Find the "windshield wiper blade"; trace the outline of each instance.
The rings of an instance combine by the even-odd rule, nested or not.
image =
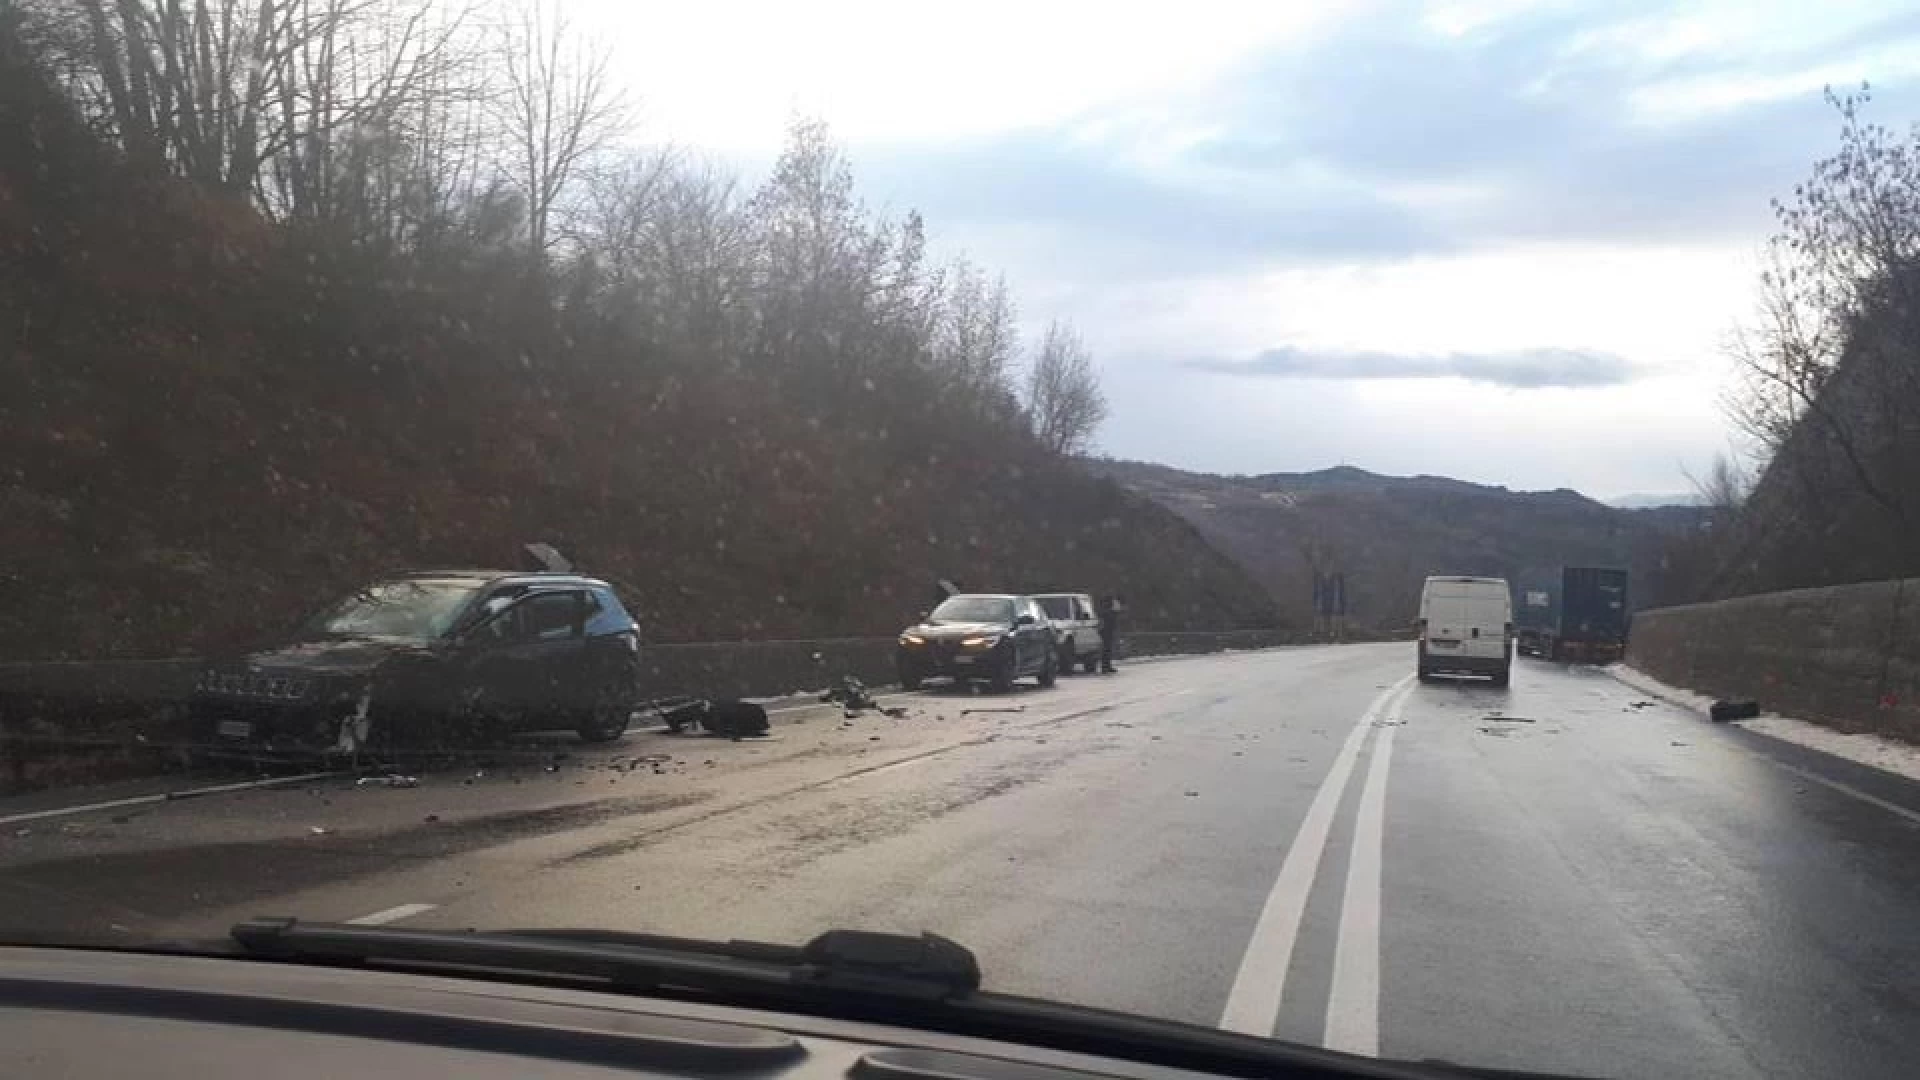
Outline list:
[[[918,937],[845,930],[828,931],[801,947],[745,941],[713,941],[606,931],[548,930],[455,933],[303,922],[289,918],[256,918],[232,927],[231,937],[249,954],[265,958],[325,962],[424,964],[600,979],[631,989],[681,988],[709,991],[749,992],[788,991],[801,987],[893,998],[935,1000],[973,993],[980,985],[980,970],[973,954],[958,944],[930,933]]]
[[[450,932],[303,922],[289,918],[256,918],[232,927],[231,936],[251,956],[297,962],[382,965],[414,970],[439,969],[467,974],[590,978],[632,992],[697,993],[725,1004],[772,1008],[987,1038],[1235,1076],[1264,1077],[1279,1075],[1374,1078],[1378,1080],[1455,1080],[1471,1077],[1519,1080],[1546,1075],[1356,1057],[1311,1046],[1085,1006],[979,991],[981,973],[975,956],[963,946],[932,933],[921,937],[832,929],[800,947],[740,940],[714,941],[618,931],[564,929]]]

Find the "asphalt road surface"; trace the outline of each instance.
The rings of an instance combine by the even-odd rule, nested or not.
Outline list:
[[[1624,1077],[1911,1077],[1920,1071],[1920,788],[1901,779],[1661,706],[1598,671],[1520,661],[1510,691],[1479,682],[1413,683],[1411,645],[1295,649],[1157,661],[997,697],[938,690],[902,697],[903,719],[810,707],[776,713],[773,738],[740,742],[645,732],[593,749],[557,737],[516,762],[422,772],[417,787],[359,786],[345,775],[160,802],[123,789],[0,802],[0,934],[128,941],[205,938],[255,913],[434,927],[588,926],[794,942],[831,926],[944,933],[979,953],[989,986],[1391,1056]]]

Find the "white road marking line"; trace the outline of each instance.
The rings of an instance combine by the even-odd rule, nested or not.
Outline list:
[[[1828,778],[1805,768],[1770,758],[1756,753],[1755,755],[1783,770],[1885,810],[1915,824],[1920,824],[1920,812],[1875,796],[1846,783]]]
[[[384,925],[412,917],[436,909],[436,904],[413,903],[398,906],[347,920],[345,924],[363,926]]]
[[[1323,1045],[1330,1049],[1368,1056],[1379,1056],[1380,944],[1383,899],[1382,878],[1386,791],[1396,725],[1387,725],[1375,740],[1356,814],[1355,829],[1341,909]]]
[[[1222,1029],[1271,1037],[1282,1005],[1285,981],[1304,911],[1330,833],[1333,820],[1365,738],[1391,701],[1411,684],[1412,676],[1404,677],[1377,696],[1355,724],[1314,797],[1287,852],[1242,959],[1219,1024]]]
[[[94,803],[21,813],[0,817],[0,826],[59,817],[131,807],[289,784],[343,775],[339,772],[318,772],[313,773],[166,792]]]

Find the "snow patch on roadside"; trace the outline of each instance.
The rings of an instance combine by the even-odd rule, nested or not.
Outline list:
[[[1778,739],[1915,780],[1920,782],[1920,746],[1869,733],[1846,733],[1821,725],[1771,712],[1763,712],[1758,718],[1736,722],[1738,726]],[[1625,664],[1613,664],[1604,670],[1616,680],[1643,693],[1705,716],[1715,698],[1671,686]]]

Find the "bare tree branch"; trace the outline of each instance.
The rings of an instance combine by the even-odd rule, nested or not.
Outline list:
[[[1035,354],[1026,385],[1026,408],[1034,431],[1042,443],[1057,453],[1066,454],[1085,450],[1107,413],[1107,404],[1090,357],[1077,332],[1068,324],[1057,320],[1049,325]]]

